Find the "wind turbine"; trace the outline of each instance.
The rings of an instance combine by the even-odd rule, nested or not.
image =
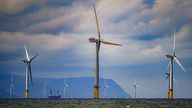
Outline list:
[[[107,87],[108,89],[109,87],[107,84],[106,80],[104,80],[104,98],[106,98]]]
[[[102,39],[101,40],[101,35],[100,33],[98,20],[96,11],[95,6],[93,3],[94,12],[96,21],[97,30],[98,34],[98,38],[89,38],[89,41],[92,43],[96,43],[96,59],[95,72],[96,70],[95,74],[96,72],[95,76],[96,74],[95,78],[94,91],[94,95],[95,99],[99,99],[99,55],[100,47],[101,43],[111,45],[122,46],[122,45],[106,41]]]
[[[11,77],[10,88],[10,98],[12,98],[12,94],[14,89],[16,88],[14,88],[13,79],[13,75],[11,73]]]
[[[28,90],[29,82],[29,77],[30,75],[31,83],[32,84],[33,84],[32,81],[32,75],[31,66],[31,62],[39,55],[36,55],[30,59],[28,53],[26,45],[24,45],[26,55],[26,59],[23,60],[23,61],[26,65],[26,85],[25,98],[29,98],[29,88]]]
[[[135,99],[136,97],[136,91],[137,93],[136,89],[140,86],[138,85],[137,84],[135,78],[134,81],[134,87]]]
[[[174,37],[173,42],[173,50],[172,54],[168,54],[165,56],[169,59],[170,59],[169,65],[168,63],[170,69],[170,73],[167,75],[169,75],[168,79],[169,77],[169,88],[168,95],[168,99],[173,99],[173,79],[174,81],[173,74],[173,61],[175,60],[178,65],[184,70],[185,73],[186,71],[179,61],[176,56],[175,47],[176,42],[175,41],[175,37],[176,39],[175,34],[175,29],[174,31],[174,35],[173,39]]]
[[[45,81],[44,86],[44,98],[46,98],[46,94],[47,84]]]
[[[64,98],[66,98],[66,87],[68,87],[68,83],[67,85],[66,80],[64,77]]]

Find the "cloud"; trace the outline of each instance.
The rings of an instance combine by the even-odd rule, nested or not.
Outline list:
[[[127,36],[139,36],[145,34],[149,34],[155,37],[155,36],[164,35],[165,32],[170,32],[175,24],[177,29],[181,28],[185,24],[191,21],[191,16],[190,12],[191,6],[191,2],[187,0],[185,3],[181,2],[174,2],[174,0],[167,1],[163,0],[155,0],[155,1],[152,7],[148,7],[146,3],[143,3],[143,0],[120,0],[122,1],[114,0],[103,0],[95,2],[96,8],[99,20],[100,30],[101,28],[101,33],[105,33],[110,34],[108,33],[119,34],[127,34]],[[11,28],[13,24],[19,26],[12,28],[23,32],[36,33],[53,33],[68,32],[89,33],[93,33],[96,28],[94,15],[93,8],[90,1],[86,1],[85,3],[78,1],[74,1],[69,5],[56,7],[48,6],[43,6],[39,11],[31,12],[33,13],[28,13],[22,16],[16,20],[6,21],[9,23],[3,23],[2,27],[3,31],[7,26]]]
[[[73,42],[68,39],[71,37],[66,37],[70,35],[71,34],[64,34],[54,35],[44,34],[32,35],[20,32],[12,32],[14,33],[8,32],[0,32],[0,42],[1,42],[0,46],[0,50],[3,51],[16,51],[21,48],[22,45],[22,48],[24,44],[28,44],[29,45],[33,48],[41,50],[48,50],[52,51],[57,50],[63,48],[64,48],[70,43],[72,43]]]
[[[189,8],[184,8],[184,5],[188,7],[191,5],[183,3],[178,4],[173,1],[166,1],[156,0],[153,5],[154,6],[149,8],[142,0],[129,0],[131,1],[124,0],[120,1],[114,0],[112,2],[109,0],[101,1],[103,0],[96,2],[96,8],[98,15],[100,27],[102,38],[113,41],[118,42],[124,45],[121,47],[113,47],[105,45],[102,45],[101,58],[103,58],[104,64],[111,63],[121,61],[120,65],[121,64],[125,63],[140,63],[146,59],[153,62],[161,59],[161,54],[158,52],[169,52],[172,46],[171,42],[172,40],[172,31],[173,27],[172,24],[174,21],[177,26],[180,21],[176,21],[179,14],[177,13],[186,13]],[[72,5],[67,6],[63,7],[46,7],[37,12],[27,14],[23,16],[24,22],[35,22],[25,27],[24,31],[11,33],[9,32],[1,32],[2,37],[1,50],[11,50],[20,48],[20,43],[29,43],[34,48],[50,51],[64,49],[71,49],[71,52],[79,57],[84,58],[94,58],[95,45],[90,43],[86,40],[91,37],[96,37],[97,34],[93,9],[91,5],[80,3],[82,2],[73,2]],[[185,18],[188,21],[181,20],[183,23],[181,27],[176,27],[178,34],[183,36],[183,38],[189,38],[190,30],[191,27],[187,24],[189,21],[190,15],[186,15]],[[190,52],[188,45],[190,45],[190,42],[185,43],[186,39],[182,41],[178,41],[179,47],[176,48],[180,49],[182,45],[186,50],[183,52]],[[135,37],[146,35],[147,34],[151,34],[148,36],[155,37],[153,40],[147,41],[143,40],[139,40]],[[174,10],[176,4],[180,9],[176,14]],[[80,50],[82,49],[86,49],[86,52]],[[8,38],[13,40],[9,42]],[[127,61],[126,58],[131,58]],[[9,45],[4,43],[11,43]],[[29,32],[33,34],[25,33]],[[12,44],[15,47],[11,47]],[[182,54],[186,56],[187,54]]]
[[[158,34],[168,32],[174,27],[175,24],[179,28],[183,26],[180,24],[187,24],[191,19],[190,15],[185,14],[183,18],[181,15],[186,12],[190,9],[185,7],[187,6],[183,4],[177,4],[173,1],[175,0],[168,1],[156,0],[154,6],[151,8],[146,7],[146,4],[142,4],[141,0],[137,0],[130,3],[128,2],[130,1],[123,2],[122,1],[123,5],[119,5],[119,3],[115,3],[111,6],[103,5],[103,6],[98,3],[98,7],[103,7],[102,11],[100,13],[98,8],[98,13],[100,16],[102,30],[105,32],[121,33],[125,33],[129,36],[137,36],[145,34],[152,34],[156,36]],[[117,14],[117,17],[115,13],[117,11],[116,7],[121,7],[120,9],[117,13],[122,13],[122,16],[121,14]],[[107,10],[111,10],[105,13],[105,7],[108,7]],[[116,17],[113,17],[109,18],[111,13],[112,14]],[[176,10],[176,5],[180,6],[178,11],[178,7]],[[125,6],[129,9],[121,9],[125,7]],[[188,7],[190,7],[189,4]]]
[[[0,3],[0,14],[12,14],[17,13],[22,11],[26,8],[32,5],[38,5],[43,4],[43,1],[45,0],[38,1],[40,0],[16,0],[18,1],[12,0],[1,0]]]
[[[69,6],[57,8],[45,8],[41,10],[40,11],[40,12],[30,14],[25,16],[25,19],[27,19],[29,18],[33,20],[36,19],[41,21],[36,23],[26,28],[26,32],[27,31],[34,33],[32,32],[47,32],[56,30],[60,32],[65,32],[65,31],[69,32],[73,32],[77,25],[78,27],[79,23],[81,23],[84,18],[86,19],[90,17],[89,11],[86,10],[89,10],[89,7],[88,7],[84,4],[77,2],[76,2],[71,5],[73,6],[67,7]]]
[[[8,32],[1,32],[0,35],[0,50],[5,52],[8,51],[17,51],[23,49],[23,44],[28,43],[31,48],[36,50],[42,52],[50,53],[63,52],[63,56],[67,57],[74,60],[84,60],[83,64],[86,66],[86,63],[94,63],[95,51],[95,43],[89,43],[88,39],[91,37],[88,33],[84,34],[72,33],[62,33],[53,35],[49,34],[28,34],[20,32],[16,32],[12,33]],[[146,60],[150,63],[161,61],[166,59],[165,55],[172,52],[172,47],[173,33],[167,34],[161,38],[159,38],[149,41],[143,40],[139,40],[136,38],[127,37],[127,35],[105,34],[101,36],[105,40],[115,42],[124,45],[120,47],[116,46],[113,46],[102,44],[100,54],[101,61],[101,65],[105,66],[116,65],[129,65],[140,64],[145,63]],[[189,41],[190,37],[191,28],[190,24],[182,27],[176,34],[176,48],[178,56],[184,58],[191,58],[190,52],[192,52],[190,48],[191,41]],[[80,63],[68,63],[65,65],[72,66],[76,66]],[[72,58],[64,51],[68,51],[72,54],[73,58]],[[92,36],[95,37],[96,34]],[[41,56],[46,56],[45,54]]]

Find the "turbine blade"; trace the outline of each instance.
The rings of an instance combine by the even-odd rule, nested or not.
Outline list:
[[[177,84],[178,84],[177,80],[173,77],[173,81]]]
[[[166,81],[170,76],[170,74],[168,73],[166,73],[167,77],[166,76]]]
[[[24,45],[26,56],[27,60],[29,61],[30,60],[29,57],[26,45]]]
[[[66,83],[66,79],[64,77],[64,84],[67,85]]]
[[[175,34],[175,30],[174,28],[174,33],[173,46],[173,56],[175,56],[175,43],[176,45],[175,38],[176,40]]]
[[[66,83],[66,79],[64,77],[64,86],[67,87],[69,85]]]
[[[12,83],[11,85],[14,90],[14,84]]]
[[[177,58],[178,57],[174,57],[174,58],[177,63],[184,71],[185,73],[186,71]]]
[[[11,87],[14,89],[15,89],[13,83],[11,83]]]
[[[13,79],[12,78],[11,85],[14,90],[14,88]]]
[[[134,79],[134,84],[136,87],[136,79]]]
[[[11,74],[11,85],[13,82],[13,74]]]
[[[170,61],[167,66],[166,68],[168,69],[171,63],[171,61]]]
[[[112,45],[121,46],[123,45],[119,44],[115,43],[102,40],[100,40],[102,43]]]
[[[95,7],[95,5],[93,3],[95,17],[96,21],[97,29],[99,40],[101,38],[100,33],[99,25],[98,20],[97,13]]]
[[[107,86],[106,81],[105,79],[104,81],[104,86],[106,87]]]
[[[11,74],[11,86],[14,90],[13,78],[13,74]]]
[[[36,55],[32,58],[31,57],[30,62],[38,56],[38,54]]]
[[[136,79],[134,79],[134,80],[134,87],[136,88],[140,86],[138,84],[137,86]]]
[[[31,68],[31,64],[29,62],[29,69],[30,75],[31,83],[33,86],[32,77],[32,73]]]
[[[137,89],[139,86],[140,85],[136,85]]]

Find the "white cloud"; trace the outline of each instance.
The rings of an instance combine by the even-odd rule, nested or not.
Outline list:
[[[17,51],[22,45],[22,48],[24,44],[28,44],[29,45],[33,48],[41,50],[52,50],[52,51],[67,47],[68,44],[72,43],[72,39],[70,42],[70,37],[66,37],[72,34],[64,34],[54,35],[44,34],[32,35],[20,32],[16,32],[12,33],[8,32],[0,32],[0,43],[1,41],[0,50],[3,51]]]
[[[69,49],[70,52],[73,53],[73,59],[77,59],[80,58],[85,60],[85,64],[88,60],[92,60],[87,63],[94,63],[95,55],[95,44],[88,41],[88,38],[90,38],[89,34],[66,33],[61,33],[57,35],[43,34],[29,34],[18,32],[13,33],[7,32],[0,32],[0,51],[15,51],[23,49],[23,44],[27,43],[33,49],[37,50],[41,52],[45,51],[51,53],[57,51],[65,51],[65,49]],[[158,38],[150,41],[140,40],[129,38],[125,35],[119,35],[119,36],[112,34],[105,34],[101,37],[106,40],[111,41],[124,45],[119,47],[117,46],[113,46],[102,44],[100,52],[101,64],[105,66],[106,65],[129,65],[140,64],[145,63],[146,60],[150,63],[161,61],[166,59],[164,55],[172,52],[172,47],[173,35],[172,33],[165,36],[161,36],[164,38]],[[186,41],[186,39],[189,40],[191,30],[190,26],[185,25],[181,30],[176,33],[177,37],[176,38],[176,50],[179,57],[186,58],[191,58],[190,52],[192,52],[191,48],[190,50],[191,41]],[[45,54],[40,56],[46,56]],[[76,63],[69,65],[75,65]],[[62,54],[65,56],[65,53]]]
[[[45,32],[54,30],[61,29],[61,32],[65,31],[65,29],[70,29],[70,31],[74,31],[75,28],[78,27],[78,26],[80,22],[81,24],[84,19],[89,19],[90,15],[88,9],[89,11],[89,7],[88,7],[81,3],[80,4],[75,2],[71,7],[53,8],[45,8],[41,10],[40,11],[40,12],[30,14],[25,16],[24,18],[27,20],[27,19],[32,17],[32,20],[38,18],[36,19],[41,21],[39,22],[34,24],[25,29],[25,30],[33,33],[34,32],[39,32],[45,31]],[[83,23],[85,24],[87,24],[88,23]]]
[[[19,12],[23,10],[27,7],[34,4],[36,5],[40,5],[44,3],[42,2],[45,0],[39,0],[41,1],[37,0],[1,0],[0,3],[0,14],[11,14]]]
[[[174,0],[168,0],[170,1],[162,0],[156,0],[152,8],[147,7],[141,0],[120,0],[122,1],[116,0],[101,0],[96,3],[96,9],[98,14],[99,22],[101,33],[105,33],[110,34],[110,33],[117,34],[125,34],[132,37],[135,36],[139,36],[145,34],[149,34],[152,36],[159,36],[158,34],[171,31],[175,24],[179,28],[191,21],[191,16],[190,12],[192,3],[188,0],[185,2],[174,2]],[[51,33],[56,31],[59,32],[65,32],[70,31],[68,32],[85,33],[92,33],[96,32],[96,28],[94,14],[92,5],[89,3],[82,3],[78,1],[73,1],[72,5],[61,7],[51,7],[47,6],[41,8],[41,10],[36,12],[27,14],[21,18],[21,22],[25,28],[21,28],[26,32],[34,33]],[[165,34],[160,34],[163,35]]]
[[[173,28],[176,27],[176,53],[178,58],[192,59],[191,52],[192,41],[191,34],[192,28],[191,24],[192,18],[192,4],[191,0],[179,1],[175,2],[175,0],[155,0],[155,4],[151,7],[147,7],[141,0],[99,0],[96,4],[102,38],[106,40],[113,41],[121,44],[124,46],[118,47],[101,44],[100,57],[101,75],[102,76],[113,79],[129,93],[133,82],[124,82],[125,79],[131,79],[134,75],[125,74],[123,69],[121,73],[114,70],[108,69],[112,66],[126,66],[142,64],[154,64],[166,60],[165,54],[169,54],[172,53],[173,39]],[[25,23],[26,27],[20,29],[20,32],[0,32],[0,50],[8,53],[17,51],[23,49],[23,44],[27,43],[31,49],[37,50],[43,52],[39,57],[47,57],[51,53],[52,54],[50,58],[45,60],[38,60],[45,63],[44,65],[52,66],[48,68],[57,69],[63,67],[72,67],[75,69],[80,69],[77,67],[83,67],[83,70],[73,71],[62,71],[60,70],[44,72],[36,72],[34,76],[39,77],[46,73],[47,77],[59,77],[63,76],[72,77],[80,77],[93,76],[94,65],[95,61],[95,43],[89,43],[88,38],[93,37],[97,37],[96,27],[93,8],[92,5],[74,1],[71,5],[58,8],[52,7],[42,7],[40,11],[27,14],[21,18],[21,22]],[[165,87],[160,83],[163,79],[157,79],[159,81],[148,83],[155,80],[159,74],[159,73],[153,79],[149,79],[150,75],[147,77],[142,76],[137,79],[143,80],[141,85],[148,85],[145,87],[141,87],[139,91],[143,93],[143,96],[149,96],[151,90],[147,89],[154,86],[152,96],[156,96],[158,95],[155,93],[163,93],[156,90],[160,89],[156,85],[161,84],[165,92]],[[23,2],[22,6],[14,11],[12,10],[3,11],[0,7],[0,12],[9,13],[14,13],[22,10],[32,3]],[[139,39],[144,35],[148,35],[153,39]],[[59,29],[59,31],[55,34],[51,32]],[[102,69],[102,67],[110,67],[107,69]],[[162,94],[158,94],[160,96],[166,97]],[[29,35],[27,32],[33,33]],[[15,7],[20,6],[15,4]],[[12,62],[10,60],[7,64]],[[110,73],[106,72],[110,71]]]

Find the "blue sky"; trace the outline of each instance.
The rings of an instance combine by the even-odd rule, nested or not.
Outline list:
[[[174,74],[179,84],[174,84],[175,97],[182,98],[192,98],[192,85],[191,87],[192,79],[192,47],[191,49],[192,43],[192,0],[132,0],[78,0],[40,0],[19,0],[15,1],[11,0],[5,0],[0,2],[0,75],[9,74],[19,75],[24,77],[25,73],[25,66],[21,59],[25,59],[25,54],[23,45],[27,44],[30,58],[31,57],[38,53],[39,57],[32,62],[33,75],[34,77],[43,78],[61,78],[66,77],[70,78],[77,77],[94,77],[95,49],[95,44],[89,43],[88,39],[97,36],[96,26],[92,4],[95,3],[98,15],[102,39],[110,40],[122,44],[122,47],[103,45],[101,46],[100,57],[100,76],[104,78],[111,79],[115,81],[119,85],[129,94],[133,94],[133,80],[136,79],[139,86],[138,91],[138,97],[158,97],[163,98],[167,96],[168,85],[168,81],[165,80],[168,69],[166,68],[169,60],[164,56],[172,52],[173,34],[173,27],[176,31],[176,55],[187,71],[187,73],[182,72],[182,70],[175,62],[174,67]]]

